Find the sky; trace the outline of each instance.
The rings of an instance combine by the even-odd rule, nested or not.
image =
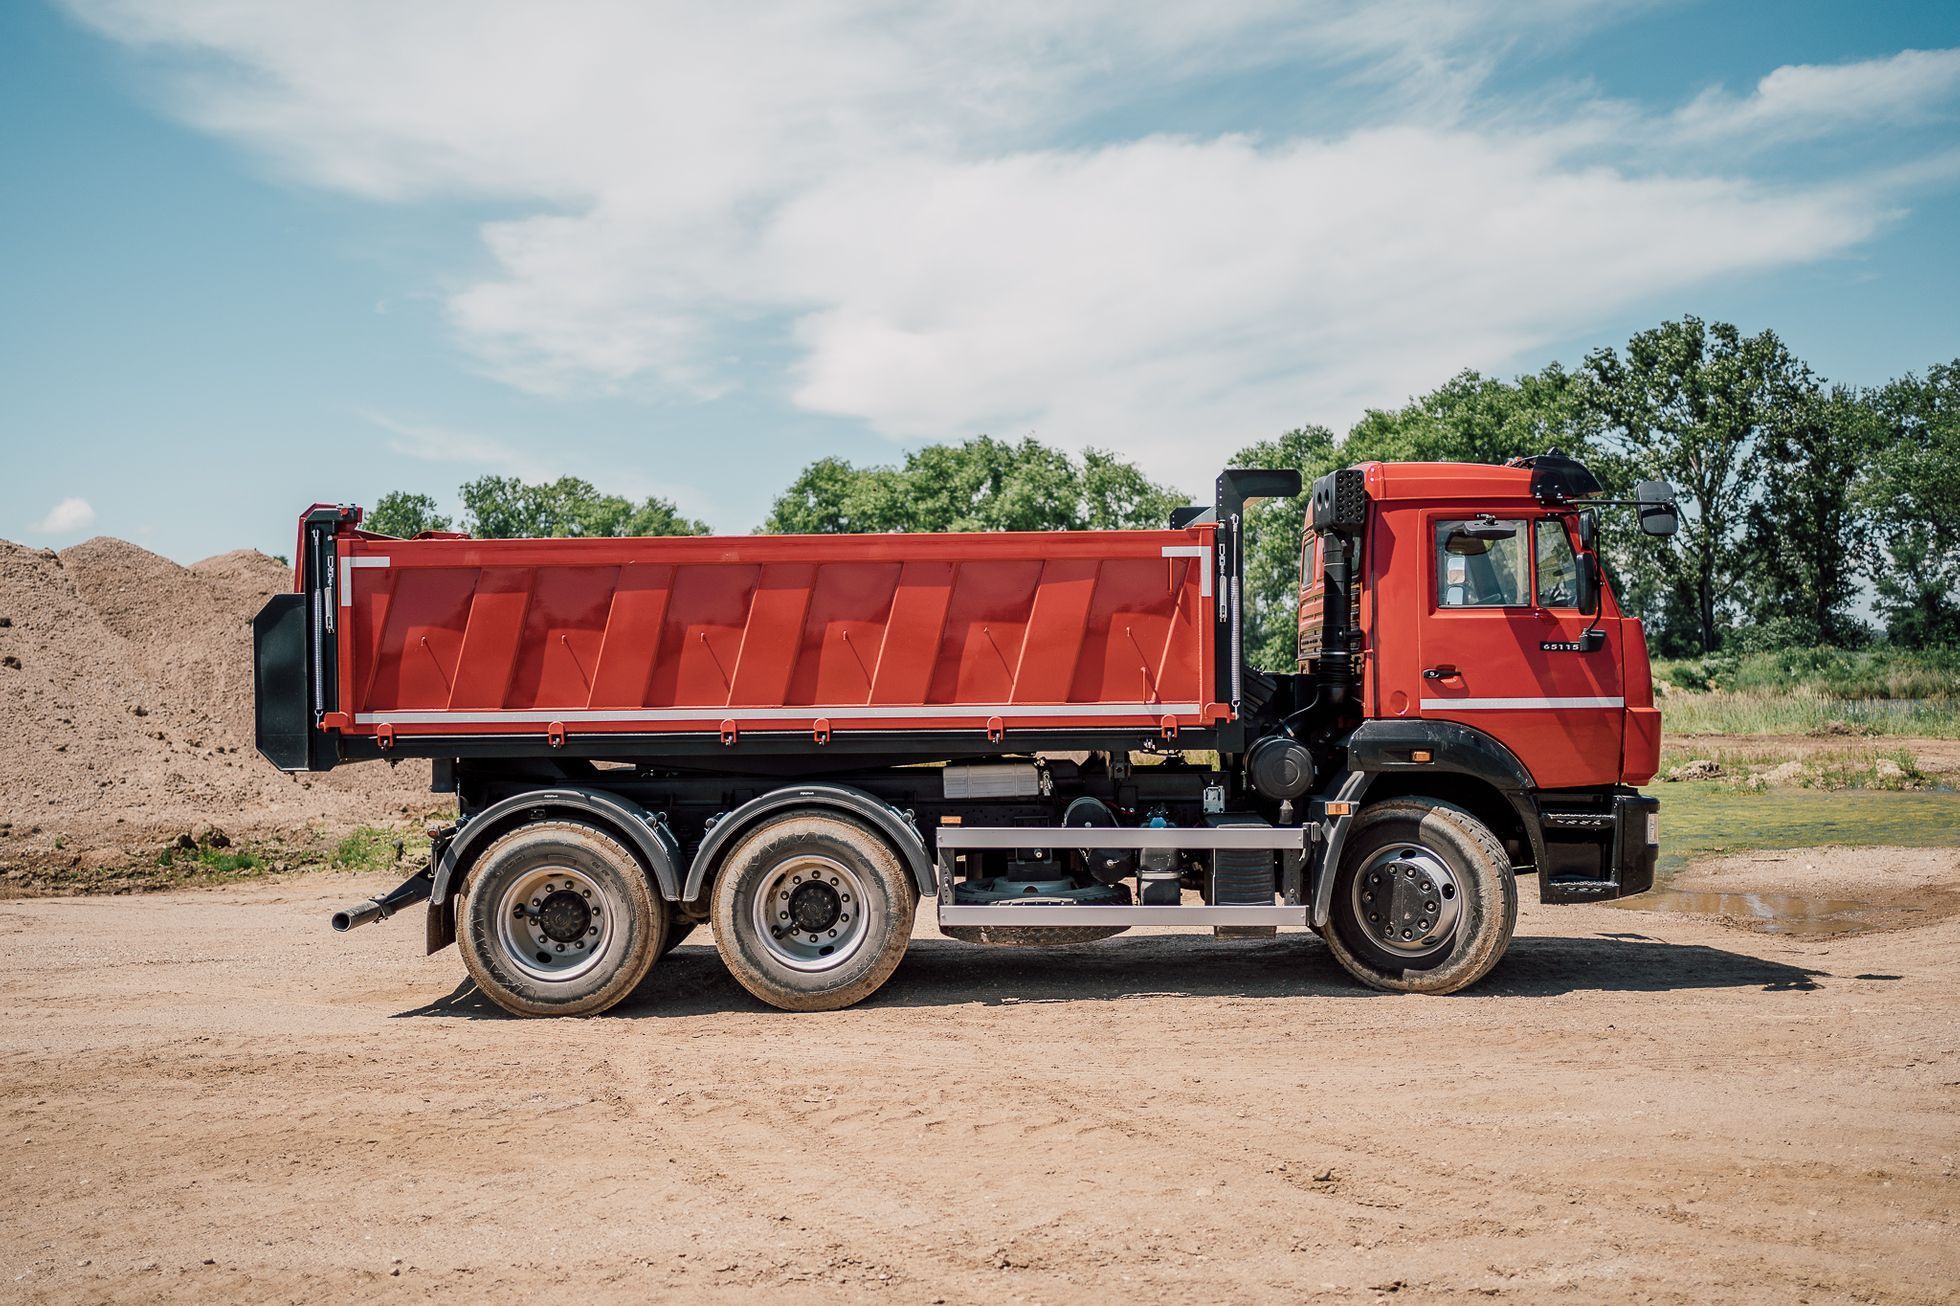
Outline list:
[[[0,9],[0,538],[56,547],[113,534],[185,562],[241,546],[286,553],[301,509],[411,489],[454,507],[458,485],[479,475],[582,476],[613,493],[665,496],[725,533],[752,530],[803,464],[828,454],[868,463],[980,433],[1118,451],[1199,500],[1232,450],[1308,422],[1343,430],[1367,408],[1400,405],[1467,367],[1505,376],[1565,361],[1683,313],[1774,330],[1825,378],[1865,386],[1960,354],[1960,5],[1569,0],[1218,0],[1201,6],[1086,0],[841,4],[331,0],[25,0]]]

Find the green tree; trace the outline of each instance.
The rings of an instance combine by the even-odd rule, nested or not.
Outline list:
[[[1746,543],[1750,614],[1759,632],[1782,632],[1782,643],[1804,644],[1857,642],[1865,633],[1853,613],[1860,559],[1867,547],[1869,515],[1860,508],[1860,482],[1879,445],[1880,418],[1869,401],[1850,388],[1800,385],[1788,401],[1772,406],[1759,435],[1760,486],[1747,511]]]
[[[1029,437],[1015,444],[981,435],[957,445],[933,445],[907,454],[900,466],[856,467],[841,459],[825,458],[808,465],[774,503],[762,529],[769,533],[1108,529],[1162,527],[1184,496],[1153,482],[1117,456],[1091,449],[1078,461]]]
[[[1660,475],[1673,483],[1681,497],[1682,531],[1665,540],[1616,536],[1618,571],[1629,576],[1628,595],[1642,614],[1659,621],[1659,648],[1668,653],[1717,650],[1737,597],[1734,581],[1747,571],[1746,518],[1758,476],[1759,435],[1766,426],[1787,420],[1788,407],[1800,404],[1815,382],[1770,330],[1746,338],[1733,326],[1689,317],[1634,335],[1623,355],[1609,348],[1594,351],[1586,360],[1589,400],[1600,421],[1604,444],[1618,459],[1602,460],[1610,479]]]
[[[584,479],[567,476],[551,482],[528,483],[516,478],[485,476],[464,484],[460,490],[468,530],[479,538],[608,537],[647,535],[708,535],[707,524],[682,516],[672,502],[653,496],[637,504],[621,496],[604,494]]]
[[[365,514],[362,523],[363,529],[407,539],[423,531],[450,530],[451,519],[437,511],[437,501],[427,495],[395,491],[383,495],[372,510]]]
[[[789,487],[776,497],[762,531],[774,534],[813,534],[878,532],[902,529],[897,519],[903,496],[898,483],[901,474],[894,468],[856,468],[841,458],[827,457],[807,465]]]
[[[1910,374],[1883,387],[1871,398],[1879,424],[1879,445],[1860,495],[1871,516],[1880,549],[1875,579],[1878,609],[1886,617],[1888,634],[1897,643],[1917,647],[1960,644],[1960,359],[1931,368],[1923,379]]]
[[[1586,455],[1595,439],[1596,417],[1585,380],[1555,364],[1508,382],[1466,369],[1435,390],[1396,410],[1369,410],[1352,429],[1343,445],[1349,463],[1368,461],[1444,461],[1495,464],[1556,449],[1576,457]]]

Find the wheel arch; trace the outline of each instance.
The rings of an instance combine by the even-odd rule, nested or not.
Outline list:
[[[842,784],[791,785],[759,795],[715,819],[689,865],[679,899],[689,904],[701,901],[726,855],[745,834],[770,815],[800,809],[832,812],[858,819],[886,837],[904,861],[923,897],[934,892],[933,866],[924,841],[909,816],[861,790]]]
[[[1535,797],[1535,782],[1521,760],[1504,744],[1484,732],[1455,722],[1410,719],[1402,720],[1370,720],[1357,727],[1346,743],[1350,768],[1369,774],[1365,802],[1402,797],[1426,797],[1458,805],[1489,827],[1511,854],[1514,866],[1538,867],[1543,864],[1544,848]],[[1428,753],[1428,761],[1415,761],[1417,753]]]
[[[537,820],[569,817],[598,827],[620,839],[641,864],[661,899],[674,902],[681,894],[679,841],[660,818],[629,800],[602,790],[579,787],[555,787],[518,794],[501,800],[472,815],[436,858],[428,909],[427,946],[431,954],[455,940],[455,891],[477,854],[503,834]]]

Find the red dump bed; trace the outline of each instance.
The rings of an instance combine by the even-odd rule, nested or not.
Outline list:
[[[340,708],[323,723],[355,735],[509,734],[886,730],[1200,726],[1223,712],[1213,705],[1212,525],[1177,531],[523,540],[393,539],[346,532],[339,537],[336,612]]]

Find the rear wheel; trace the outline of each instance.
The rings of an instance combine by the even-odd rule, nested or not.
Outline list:
[[[594,1014],[614,1005],[639,985],[663,947],[667,916],[665,905],[655,899],[644,868],[622,843],[597,828],[575,822],[550,821],[524,825],[496,839],[476,858],[457,904],[458,940],[468,971],[484,994],[506,1011],[523,1016]]]
[[[1481,979],[1502,957],[1515,929],[1518,901],[1516,882],[1503,848],[1489,828],[1464,809],[1433,799],[1402,798],[1371,805],[1356,818],[1337,872],[1326,942],[1342,966],[1365,985],[1390,991],[1441,994],[1455,992]]]
[[[716,945],[730,972],[754,997],[787,1011],[837,1010],[863,1000],[883,984],[905,953],[916,909],[918,892],[896,853],[881,836],[848,818],[805,812],[772,817],[742,839],[724,860],[712,895],[711,912]]]

